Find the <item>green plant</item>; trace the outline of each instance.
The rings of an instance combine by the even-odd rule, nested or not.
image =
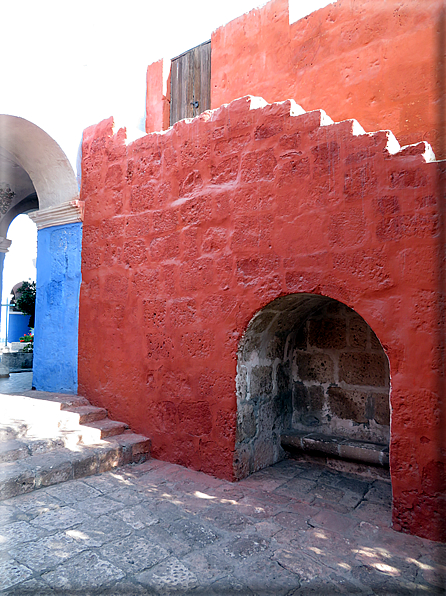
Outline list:
[[[28,324],[30,328],[34,328],[35,307],[36,295],[36,282],[23,282],[23,283],[17,292],[18,296],[16,300],[16,307],[23,313],[30,316],[29,322]]]

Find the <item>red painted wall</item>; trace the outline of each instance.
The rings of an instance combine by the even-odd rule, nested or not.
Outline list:
[[[291,97],[307,111],[323,108],[336,121],[355,117],[367,132],[390,128],[402,145],[425,140],[431,144],[438,158],[445,158],[445,0],[412,0],[405,2],[394,0],[341,0],[315,12],[289,26],[288,0],[274,0],[263,7],[239,18],[220,28],[212,36],[212,109],[246,94],[258,95],[271,102]]]
[[[145,128],[146,132],[150,132],[168,129],[170,121],[170,60],[162,59],[148,66],[146,77],[146,117]]]
[[[150,134],[126,146],[123,129],[113,136],[111,119],[84,131],[82,195],[85,205],[79,344],[79,392],[152,439],[154,456],[232,480],[236,413],[235,380],[238,343],[252,316],[272,299],[289,293],[308,292],[334,297],[360,313],[378,336],[390,360],[392,420],[391,459],[395,528],[438,539],[442,528],[444,406],[443,397],[443,272],[442,231],[444,202],[439,198],[444,164],[426,163],[427,149],[424,142],[391,155],[386,148],[392,136],[385,132],[355,135],[353,121],[321,126],[321,111],[291,116],[289,101],[256,109],[247,97],[190,121],[181,121],[164,134]]]
[[[211,105],[213,109],[247,94],[258,95],[271,102],[292,98],[307,111],[323,108],[337,121],[355,117],[367,131],[391,129],[402,145],[425,140],[431,144],[438,158],[445,158],[445,0],[413,0],[402,2],[395,0],[341,0],[289,25],[288,0],[273,0],[264,6],[238,18],[216,30],[211,37],[212,56]],[[169,119],[162,127],[156,124],[151,109],[155,113],[162,109],[153,105],[153,98],[147,112],[147,132],[169,128]],[[148,86],[148,97],[161,97],[161,91]]]

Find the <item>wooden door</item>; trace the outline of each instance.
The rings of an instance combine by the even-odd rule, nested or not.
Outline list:
[[[206,110],[210,109],[211,103],[211,40],[204,43],[173,59],[171,63],[171,91],[170,114],[170,125],[184,118],[192,118]]]

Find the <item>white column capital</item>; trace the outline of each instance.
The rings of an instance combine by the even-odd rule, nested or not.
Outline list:
[[[82,222],[84,218],[84,213],[85,201],[73,200],[56,206],[41,210],[28,213],[28,216],[36,223],[38,230],[43,228]]]
[[[0,237],[0,253],[7,253],[12,241],[3,237]]]

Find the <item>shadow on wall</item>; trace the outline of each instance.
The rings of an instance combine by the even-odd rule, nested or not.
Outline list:
[[[307,294],[296,294],[276,299],[257,313],[251,321],[239,346],[236,384],[238,421],[235,466],[236,476],[240,479],[285,457],[280,436],[289,433],[317,433],[328,436],[380,444],[388,446],[390,437],[390,414],[389,403],[390,377],[388,360],[380,343],[373,331],[357,313],[340,302],[326,297]]]

